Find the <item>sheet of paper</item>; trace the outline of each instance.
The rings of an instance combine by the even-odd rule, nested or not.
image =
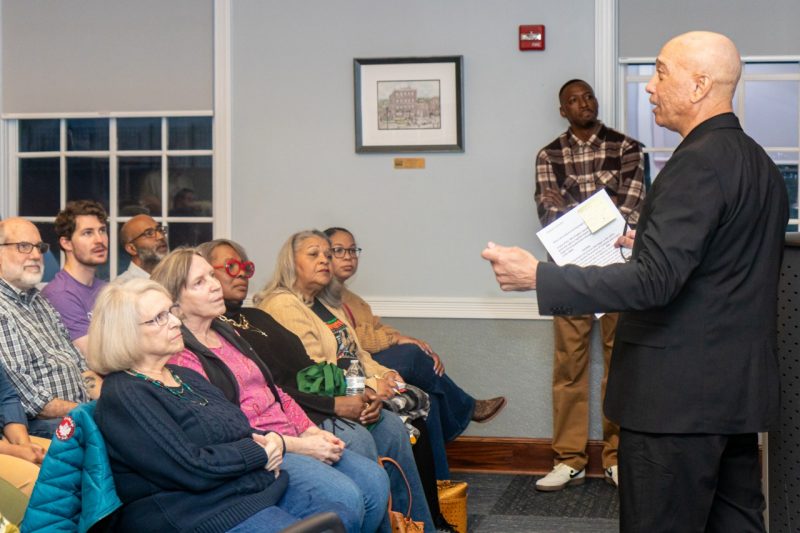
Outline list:
[[[604,189],[599,191],[537,233],[537,235],[554,261],[559,265],[572,264],[580,266],[603,266],[624,261],[618,249],[613,244],[625,229],[625,221]],[[598,320],[605,313],[596,313]]]
[[[580,266],[588,266],[593,265],[602,266],[615,263],[623,262],[620,252],[613,245],[617,238],[624,232],[625,221],[604,189],[600,191],[541,230],[537,234],[542,243],[558,265],[572,264]]]

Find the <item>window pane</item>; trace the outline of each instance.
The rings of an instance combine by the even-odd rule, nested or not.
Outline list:
[[[117,144],[119,150],[161,150],[161,124],[162,120],[159,118],[121,118],[117,120]]]
[[[67,201],[86,199],[91,199],[100,202],[108,213],[109,207],[109,160],[105,158],[91,158],[69,157],[67,161]]]
[[[72,119],[67,121],[67,150],[72,151],[109,150],[109,121],[106,119]]]
[[[795,74],[800,73],[800,63],[752,63],[744,65],[744,74]]]
[[[747,133],[763,146],[785,147],[798,145],[798,103],[800,99],[800,81],[747,81],[745,85],[745,113],[744,128]]]
[[[628,82],[626,86],[626,133],[644,144],[647,148],[676,148],[682,139],[679,134],[657,125],[654,120],[654,116],[652,112],[652,106],[649,102],[649,96],[645,91],[646,82]]]
[[[58,119],[48,120],[23,120],[19,121],[19,152],[60,151],[60,145],[59,140],[60,134],[59,123]]]
[[[34,222],[40,233],[42,241],[50,244],[50,249],[44,256],[44,274],[41,282],[48,282],[52,280],[55,275],[60,269],[60,248],[58,242],[58,238],[55,232],[53,223]],[[58,210],[52,214],[54,218]]]
[[[172,150],[195,149],[212,149],[212,117],[176,117],[168,119],[168,148]]]
[[[212,196],[212,158],[208,156],[198,156],[194,157],[168,157],[168,183],[171,202],[168,216],[211,216],[212,212],[211,204]]]
[[[56,216],[60,208],[60,169],[59,158],[19,159],[19,196],[18,213],[22,216]]]
[[[790,219],[798,219],[798,164],[779,164],[778,166],[783,176],[786,183],[789,200],[790,213],[789,211]],[[796,231],[794,230],[786,230],[789,231]]]
[[[646,64],[632,64],[627,67],[626,71],[626,75],[631,76],[640,76],[644,75],[651,76],[654,72],[654,65]]]
[[[170,222],[168,227],[169,229],[169,240],[170,248],[174,249],[180,246],[195,246],[208,241],[212,239],[212,223],[182,223]]]
[[[118,238],[117,243],[117,258],[118,256],[116,274],[118,276],[122,273],[126,271],[130,263],[131,258],[129,254],[125,251],[124,247],[124,243],[121,238]],[[124,223],[117,223],[117,235],[121,237],[121,230]]]
[[[651,185],[672,155],[672,152],[651,152],[646,154],[647,165],[646,168],[646,173],[649,169],[649,175],[645,176]]]
[[[162,178],[161,157],[118,157],[118,208],[120,216],[131,216],[142,213],[148,214],[152,216],[160,216],[162,212],[161,197],[161,184]]]

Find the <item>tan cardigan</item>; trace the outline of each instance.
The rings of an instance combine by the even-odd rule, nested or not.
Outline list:
[[[344,287],[341,294],[343,306],[347,306],[353,316],[347,315],[354,324],[356,334],[361,345],[364,349],[372,354],[382,351],[396,344],[399,331],[392,327],[381,323],[380,318],[374,315],[370,306],[366,301],[348,289]],[[348,309],[343,309],[346,314]]]
[[[277,321],[300,338],[310,358],[317,362],[337,363],[338,344],[334,335],[325,323],[312,311],[310,307],[297,296],[287,291],[274,293],[266,298],[259,304],[259,308],[270,314]],[[377,378],[381,378],[386,373],[392,371],[373,360],[370,354],[360,346],[357,335],[342,309],[325,305],[333,315],[340,319],[351,328],[357,347],[357,355],[367,377],[365,381],[366,385],[377,391]]]

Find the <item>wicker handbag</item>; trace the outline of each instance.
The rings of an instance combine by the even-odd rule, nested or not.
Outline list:
[[[460,533],[467,533],[467,503],[468,483],[461,481],[439,480],[437,482],[438,496],[441,513],[450,524]]]
[[[424,533],[424,526],[423,522],[414,521],[411,517],[412,499],[411,489],[406,476],[399,464],[395,460],[388,457],[379,457],[378,462],[385,468],[387,464],[391,464],[397,469],[404,479],[408,493],[409,502],[407,512],[404,514],[396,511],[392,511],[392,503],[391,492],[389,495],[388,505],[391,527],[393,533]]]

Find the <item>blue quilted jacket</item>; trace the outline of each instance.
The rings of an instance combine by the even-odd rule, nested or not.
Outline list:
[[[21,527],[23,533],[30,532],[73,531],[84,532],[122,505],[117,496],[105,444],[93,417],[95,401],[74,408],[60,425],[46,455]]]

